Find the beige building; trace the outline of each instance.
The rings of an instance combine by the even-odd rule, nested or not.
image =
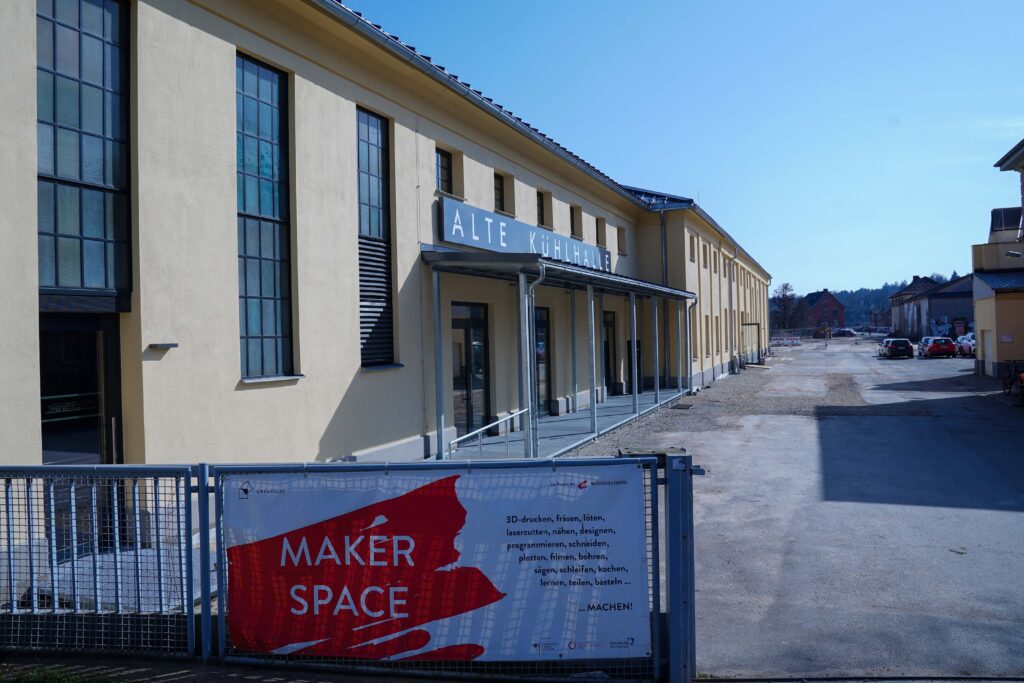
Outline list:
[[[1010,361],[1020,361],[1024,366],[1024,258],[1024,226],[1021,206],[992,210],[988,243],[972,245],[972,264],[974,271],[974,307],[976,338],[976,370],[982,374],[997,376],[1008,368]],[[1024,139],[998,161],[994,166],[1002,171],[1015,171],[1021,176],[1021,204],[1024,205]]]
[[[758,359],[767,347],[768,273],[691,199],[621,185],[384,31],[331,0],[16,0],[0,3],[0,110],[9,162],[0,169],[6,249],[0,255],[1,434],[7,463],[159,463],[357,459],[411,460],[438,454],[437,425],[443,420],[443,444],[481,427],[538,441],[541,432],[599,406],[625,405],[625,417]],[[564,447],[565,438],[531,450],[547,456]],[[597,426],[618,424],[609,408]]]

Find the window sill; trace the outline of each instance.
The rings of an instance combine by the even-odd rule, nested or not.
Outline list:
[[[502,210],[495,209],[494,213],[510,218],[515,219],[515,215],[506,211]]]
[[[361,372],[377,372],[396,369],[400,369],[405,367],[404,364],[398,363],[388,363],[390,364],[385,364],[366,366],[361,366]]]
[[[570,238],[578,241],[583,242],[585,237],[577,235],[573,234],[570,234]]]
[[[438,196],[448,197],[457,200],[461,202],[465,202],[466,198],[461,196],[438,189],[435,189],[434,194]]]
[[[554,232],[554,228],[550,226],[541,224],[537,224],[536,227],[546,230],[550,232]]]
[[[268,377],[242,378],[238,382],[244,386],[283,383],[293,383],[305,377],[304,373],[295,375],[288,375]]]

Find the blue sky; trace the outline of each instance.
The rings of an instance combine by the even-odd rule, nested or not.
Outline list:
[[[1024,135],[1024,89],[1021,85],[1022,58],[1015,32],[1024,24],[1024,2],[738,1],[729,0],[620,2],[588,1],[350,0],[346,4],[431,57],[619,181],[693,197],[772,273],[774,285],[789,280],[798,292],[875,286],[921,274],[970,271],[970,244],[986,241],[990,209],[1019,204],[1018,175],[996,171],[991,165]]]

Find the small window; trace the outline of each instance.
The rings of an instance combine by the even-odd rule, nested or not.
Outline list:
[[[617,230],[617,250],[619,255],[624,256],[628,255],[627,234],[626,228],[620,226]]]
[[[697,251],[696,236],[691,234],[690,239],[690,243],[689,260],[692,262],[696,262],[697,258],[696,253]]]
[[[536,225],[544,227],[551,227],[549,220],[551,212],[551,195],[538,189],[537,194],[537,220]]]
[[[709,253],[709,248],[707,244],[702,244],[702,265],[704,269],[708,269]]]
[[[596,240],[598,246],[602,247],[606,247],[607,243],[606,228],[606,221],[602,218],[595,218]]]
[[[449,194],[453,194],[453,162],[452,153],[444,149],[436,148],[436,186],[438,190]]]
[[[571,236],[577,239],[583,240],[582,215],[581,207],[576,206],[570,206],[570,226]]]
[[[713,259],[713,272],[717,274],[719,270],[719,253],[715,251]]]
[[[498,173],[494,173],[493,179],[494,193],[494,211],[506,212],[505,195],[505,177]]]

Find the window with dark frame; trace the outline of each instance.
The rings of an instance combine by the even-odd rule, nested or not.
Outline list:
[[[505,177],[495,171],[493,180],[494,186],[494,210],[504,212],[506,211],[505,204]]]
[[[452,157],[452,153],[437,147],[436,152],[436,179],[437,189],[448,194],[453,194]]]
[[[112,295],[130,290],[129,131],[128,76],[129,7],[118,0],[94,0],[82,2],[37,3],[37,74],[38,272],[40,289],[96,290],[99,295]]]
[[[607,238],[606,237],[606,220],[595,216],[595,226],[596,242],[599,247],[606,247]]]
[[[287,75],[246,55],[236,54],[237,200],[241,376],[246,379],[293,375],[291,309],[289,190],[286,95]]]
[[[546,202],[545,195],[542,191],[538,190],[537,193],[537,226],[547,226],[545,207]]]
[[[390,179],[389,120],[360,107],[357,112],[359,223],[358,229],[359,255],[360,345],[362,366],[388,365],[394,363],[393,307],[391,275],[392,259],[390,212]]]
[[[617,230],[617,251],[619,255],[624,256],[628,255],[627,235],[625,227],[619,227]]]
[[[583,234],[581,216],[581,208],[576,206],[570,206],[570,226],[571,236],[578,239],[583,239]]]

